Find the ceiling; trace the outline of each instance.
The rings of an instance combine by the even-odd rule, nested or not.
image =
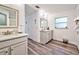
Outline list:
[[[39,5],[40,9],[42,9],[48,12],[52,13],[65,11],[70,10],[76,9],[77,5],[78,4],[37,4],[38,7]],[[29,6],[33,7],[33,8],[37,9],[35,6],[37,5],[35,4],[30,4]]]

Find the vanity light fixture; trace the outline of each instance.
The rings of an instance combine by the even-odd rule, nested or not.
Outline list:
[[[39,9],[39,13],[41,17],[47,19],[48,14],[47,13],[46,11],[41,9],[40,11]]]
[[[39,10],[39,13],[42,18],[44,15],[44,10]]]
[[[36,5],[35,6],[39,11],[39,15],[44,18],[47,18],[47,12],[39,7],[40,6]]]

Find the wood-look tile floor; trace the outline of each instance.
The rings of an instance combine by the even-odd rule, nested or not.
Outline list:
[[[30,39],[28,39],[28,55],[78,55],[79,53],[77,52],[79,52],[76,46],[71,44],[67,44],[54,40],[53,40],[47,44],[41,44],[34,41]]]

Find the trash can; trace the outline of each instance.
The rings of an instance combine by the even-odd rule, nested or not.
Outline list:
[[[63,43],[64,43],[68,44],[68,40],[67,39],[63,39]]]

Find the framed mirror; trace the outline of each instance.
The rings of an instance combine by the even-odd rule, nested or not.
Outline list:
[[[48,23],[47,19],[41,18],[40,19],[40,28],[45,29],[47,29],[48,25]]]
[[[13,8],[2,5],[0,5],[0,27],[18,27],[18,10],[17,10]]]

